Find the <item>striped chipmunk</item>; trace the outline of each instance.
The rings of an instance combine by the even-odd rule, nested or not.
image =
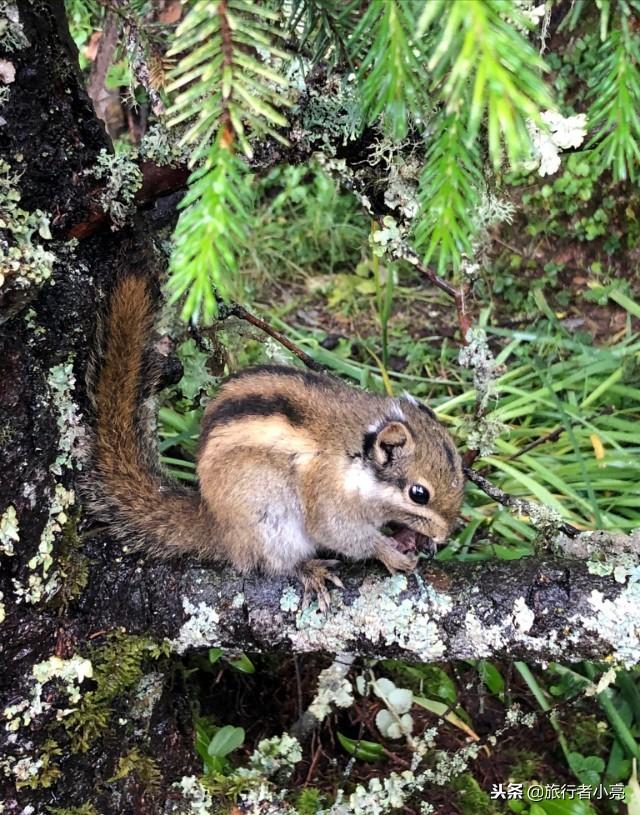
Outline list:
[[[268,574],[297,575],[305,586],[305,602],[315,592],[322,609],[329,605],[326,581],[342,585],[330,570],[338,561],[319,557],[320,553],[355,560],[378,558],[390,572],[414,570],[420,550],[432,554],[451,532],[460,511],[463,487],[461,460],[451,438],[430,409],[409,396],[389,398],[352,388],[329,376],[285,366],[267,365],[244,370],[229,377],[208,405],[203,416],[197,466],[199,490],[185,488],[162,471],[156,447],[151,438],[148,394],[156,389],[162,374],[149,352],[153,335],[155,299],[146,275],[123,274],[116,283],[105,322],[103,346],[94,390],[95,426],[92,479],[93,506],[119,539],[162,558],[191,553],[205,559],[226,561],[242,573],[258,570]]]

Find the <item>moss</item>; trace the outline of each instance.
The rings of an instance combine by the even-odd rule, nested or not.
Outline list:
[[[162,780],[162,774],[154,758],[142,752],[138,747],[134,747],[127,753],[119,758],[118,765],[116,771],[112,777],[108,779],[107,783],[111,783],[123,779],[132,774],[136,776],[150,795],[155,795],[160,791]]]
[[[463,815],[496,815],[500,810],[497,809],[487,793],[481,789],[478,783],[471,773],[467,772],[453,778],[450,785],[451,789],[456,793],[455,799],[458,807],[461,811]]]
[[[75,514],[69,517],[63,528],[57,557],[58,563],[59,589],[52,599],[51,605],[59,610],[60,615],[65,614],[71,602],[80,595],[88,583],[89,565],[88,559],[81,551],[82,544],[78,534],[77,527],[79,515]]]
[[[515,750],[511,753],[513,760],[509,772],[509,778],[519,781],[526,779],[536,778],[540,777],[541,758],[538,754],[525,750]]]
[[[63,724],[71,740],[71,749],[75,752],[85,752],[108,729],[116,700],[121,696],[132,691],[140,681],[143,675],[143,665],[147,659],[157,659],[164,654],[168,653],[167,646],[159,645],[149,638],[135,635],[128,635],[123,631],[119,631],[109,637],[107,644],[90,652],[89,656],[94,667],[93,678],[96,684],[95,689],[84,694],[78,706],[69,716],[64,719]]]
[[[54,807],[47,807],[47,812],[53,815],[99,815],[93,804],[87,802],[77,807],[66,807],[62,808]]]
[[[29,762],[34,772],[29,772],[27,777],[22,780],[17,780],[16,785],[17,789],[27,788],[34,789],[51,787],[62,774],[62,772],[53,759],[63,754],[58,742],[52,739],[47,739],[42,746],[42,751],[35,762]],[[29,759],[23,759],[24,763]]]
[[[299,793],[295,802],[295,808],[299,815],[315,815],[321,808],[326,799],[321,791],[315,788],[306,788]]]

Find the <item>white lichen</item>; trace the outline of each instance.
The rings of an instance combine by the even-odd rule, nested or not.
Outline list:
[[[180,791],[189,807],[188,815],[212,815],[213,811],[213,803],[211,795],[196,776],[185,776],[171,786]]]
[[[288,586],[283,591],[280,600],[280,607],[283,612],[295,612],[300,608],[301,599],[298,593],[292,587]]]
[[[586,114],[580,114],[575,116],[565,117],[555,111],[545,111],[540,115],[547,129],[541,129],[531,121],[528,126],[531,135],[534,157],[526,166],[528,170],[537,168],[540,176],[551,175],[558,171],[561,163],[560,152],[567,149],[580,147],[586,135],[587,123]]]
[[[496,396],[496,386],[495,381],[499,370],[494,356],[489,347],[485,330],[478,328],[472,328],[468,330],[465,340],[467,344],[459,351],[458,362],[462,367],[470,369],[473,374],[473,381],[477,402],[481,408],[486,409],[490,399]]]
[[[169,642],[172,650],[180,655],[189,649],[215,646],[220,644],[218,633],[219,614],[216,609],[200,601],[196,607],[188,598],[183,598],[183,609],[190,617],[181,627],[177,637]]]
[[[342,708],[348,708],[354,701],[352,685],[346,677],[353,662],[353,655],[344,654],[336,657],[332,665],[320,672],[315,696],[308,708],[308,712],[312,714],[318,721],[322,721],[330,714],[333,705]]]
[[[272,786],[265,783],[260,783],[247,790],[240,793],[239,800],[241,808],[241,812],[245,815],[295,815],[295,810],[288,805],[283,799],[288,790],[276,790]]]
[[[535,614],[528,606],[524,597],[520,597],[515,601],[514,610],[514,622],[516,629],[526,634],[531,628],[535,620]]]
[[[56,656],[52,656],[46,660],[32,666],[32,674],[34,682],[29,697],[21,700],[5,708],[3,712],[3,716],[7,722],[5,730],[16,731],[22,726],[27,726],[45,711],[49,710],[53,705],[42,697],[45,684],[53,680],[60,680],[70,704],[75,705],[80,699],[81,692],[79,687],[85,678],[90,678],[93,674],[92,662],[76,654],[68,659],[62,659]],[[57,718],[62,718],[72,711],[65,709],[59,709],[56,713]]]
[[[10,505],[0,519],[0,553],[9,556],[14,556],[14,543],[19,542],[19,523],[14,505]]]
[[[299,741],[286,733],[279,736],[261,740],[249,759],[249,769],[267,778],[283,772],[290,773],[302,758],[302,751]]]
[[[25,48],[29,46],[29,41],[24,32],[24,29],[20,19],[18,8],[16,4],[7,0],[0,0],[0,44],[6,51],[13,51]]]
[[[613,599],[608,599],[598,590],[593,590],[589,597],[589,603],[594,612],[593,616],[581,619],[583,627],[597,634],[600,639],[610,644],[614,661],[622,664],[628,668],[640,663],[640,583],[632,582]]]
[[[445,645],[438,628],[438,621],[449,613],[454,604],[449,595],[421,582],[418,591],[405,598],[400,597],[408,586],[405,574],[386,578],[369,577],[363,583],[355,600],[347,606],[339,592],[334,592],[330,609],[326,615],[320,613],[315,603],[295,616],[297,631],[290,636],[295,648],[302,650],[320,649],[336,652],[342,651],[358,638],[363,637],[375,644],[396,645],[412,654],[421,661],[438,661],[445,654]]]

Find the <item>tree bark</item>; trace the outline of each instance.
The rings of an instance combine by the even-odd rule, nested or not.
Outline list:
[[[303,609],[301,587],[292,579],[257,576],[243,577],[228,569],[216,570],[190,562],[179,566],[149,563],[124,573],[106,560],[99,571],[101,581],[89,587],[83,599],[82,614],[97,630],[125,625],[131,630],[171,639],[172,649],[181,654],[191,649],[219,646],[253,652],[354,652],[364,656],[427,662],[489,658],[539,662],[611,659],[633,665],[640,661],[640,585],[617,582],[612,576],[594,576],[583,561],[557,558],[541,559],[531,557],[516,561],[486,561],[479,563],[430,563],[421,566],[414,574],[389,576],[372,564],[346,565],[339,571],[346,588],[331,589],[332,601],[329,611],[323,614],[314,603]]]
[[[172,782],[197,768],[190,724],[184,722],[185,699],[163,680],[171,674],[170,662],[157,667],[163,692],[155,699],[144,738],[119,724],[128,700],[113,699],[112,723],[79,754],[53,713],[69,704],[59,682],[37,683],[32,669],[54,656],[67,660],[77,653],[107,653],[109,632],[119,629],[159,641],[169,639],[174,654],[217,645],[249,651],[324,652],[347,651],[423,662],[488,657],[570,661],[611,656],[622,662],[639,661],[640,606],[636,588],[591,573],[580,561],[559,560],[423,565],[418,575],[385,577],[371,564],[343,567],[344,590],[332,590],[333,604],[327,615],[299,608],[300,590],[292,581],[243,576],[191,562],[155,563],[125,553],[105,535],[89,536],[76,498],[82,460],[75,457],[89,409],[84,382],[97,314],[115,272],[123,239],[131,240],[131,230],[112,232],[99,204],[100,186],[88,174],[100,150],[112,148],[83,88],[61,0],[17,1],[17,13],[26,40],[0,54],[16,70],[0,129],[1,155],[19,177],[21,209],[49,213],[53,238],[46,246],[57,256],[51,280],[20,287],[7,277],[0,295],[0,518],[14,509],[19,527],[0,558],[0,589],[7,618],[0,625],[0,712],[31,698],[38,685],[49,708],[15,730],[0,729],[0,785],[5,784],[4,813],[25,812],[24,807],[93,805],[99,813],[158,813],[173,795]],[[186,180],[184,169],[165,172],[147,164],[139,197],[140,241],[174,218],[175,192]],[[151,794],[136,781],[109,782],[124,754],[142,741],[161,773],[160,789]],[[61,774],[47,785],[37,756],[52,737],[61,749],[51,759]],[[23,595],[35,574],[45,586],[52,573],[58,575],[48,602],[27,602]],[[264,166],[284,158],[283,147],[257,151]],[[61,489],[76,493],[61,511],[55,494]],[[53,564],[45,571],[41,558],[49,540]],[[35,765],[34,783],[25,787],[22,772]],[[93,687],[90,679],[81,685],[83,694]],[[52,379],[52,371],[63,377],[62,386]]]

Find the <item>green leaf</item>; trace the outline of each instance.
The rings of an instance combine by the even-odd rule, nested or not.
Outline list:
[[[505,682],[501,674],[495,665],[491,662],[487,660],[479,660],[475,666],[481,680],[493,694],[502,699],[504,695]]]
[[[228,725],[218,730],[208,744],[207,753],[210,757],[224,758],[243,744],[245,737],[245,732],[243,728]]]
[[[208,652],[208,659],[211,664],[215,664],[221,657],[223,653],[222,649],[218,648],[211,648]]]
[[[351,37],[353,60],[362,59],[357,74],[366,122],[370,123],[382,116],[385,130],[394,139],[405,138],[411,120],[419,121],[430,108],[431,101],[427,93],[427,80],[419,48],[413,37],[415,22],[411,5],[393,0],[371,0],[359,25]],[[370,43],[363,52],[362,44]]]
[[[251,674],[255,673],[255,667],[252,662],[247,655],[243,653],[239,659],[229,660],[229,664],[236,670],[242,673]]]
[[[384,760],[386,757],[382,744],[362,740],[356,741],[345,736],[341,733],[337,732],[338,741],[345,750],[351,755],[361,760],[371,762]]]
[[[599,163],[601,170],[610,169],[616,180],[635,179],[640,162],[640,69],[637,58],[640,47],[640,36],[623,31],[622,26],[614,29],[600,47],[599,58],[594,75],[590,81],[592,102],[588,115],[590,127],[596,132],[587,146],[594,149],[594,159]]]
[[[432,34],[437,44],[431,50],[428,67],[440,87],[440,94],[448,114],[466,115],[469,144],[475,139],[485,115],[488,121],[489,153],[495,168],[501,164],[503,144],[512,163],[529,155],[531,144],[527,124],[529,119],[539,122],[541,109],[554,107],[551,94],[541,76],[547,66],[521,30],[531,25],[513,3],[505,3],[498,0],[457,0],[447,4],[430,3],[431,9],[423,12],[417,25],[421,36]]]

